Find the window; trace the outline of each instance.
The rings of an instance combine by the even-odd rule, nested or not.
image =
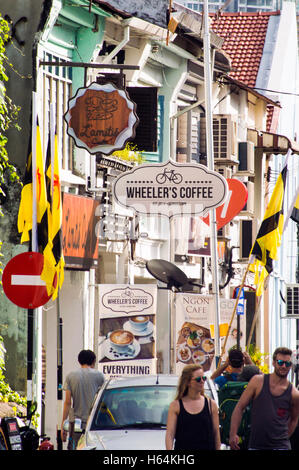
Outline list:
[[[158,133],[157,129],[158,109],[158,103],[157,88],[153,87],[127,87],[128,94],[131,100],[137,104],[136,113],[139,119],[139,123],[136,129],[136,135],[134,139],[129,140],[134,143],[140,151],[153,152],[157,152],[157,141]]]
[[[50,124],[50,104],[53,104],[55,111],[55,117],[59,149],[59,153],[62,158],[62,168],[66,170],[72,170],[73,166],[73,144],[72,140],[67,133],[67,125],[63,117],[67,110],[69,98],[72,96],[72,67],[50,66],[44,66],[43,69],[42,83],[43,91],[43,111],[44,133],[43,137],[46,146]],[[60,61],[62,58],[46,52],[44,52],[44,61],[53,62]]]
[[[160,386],[125,387],[114,389],[108,389],[104,391],[92,424],[90,430],[111,429],[133,425],[155,425],[159,427],[165,427],[166,423],[169,405],[174,398],[176,390],[176,386]]]

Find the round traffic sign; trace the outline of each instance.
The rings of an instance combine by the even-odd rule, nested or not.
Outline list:
[[[3,289],[9,300],[20,307],[28,309],[34,309],[43,305],[49,301],[51,297],[48,295],[46,285],[40,276],[42,272],[44,264],[44,257],[41,253],[33,252],[26,252],[15,256],[8,262],[3,271],[2,280]]]
[[[218,230],[231,221],[235,216],[239,214],[244,207],[247,201],[248,197],[248,192],[247,188],[244,183],[236,179],[227,179],[228,187],[228,195],[224,203],[216,208],[216,216],[217,230]],[[209,215],[201,219],[209,226]]]

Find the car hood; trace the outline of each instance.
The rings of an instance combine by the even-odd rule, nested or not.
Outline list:
[[[87,431],[85,437],[85,446],[80,448],[85,451],[89,448],[94,448],[97,450],[165,450],[165,436],[166,430],[160,430],[123,429],[125,430],[101,431]]]

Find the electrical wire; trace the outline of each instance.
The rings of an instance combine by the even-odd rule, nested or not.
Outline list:
[[[290,95],[295,96],[299,96],[299,94],[297,93],[286,92],[274,90],[272,90],[256,87],[247,87],[252,89],[255,90],[266,91],[268,92],[280,94]]]

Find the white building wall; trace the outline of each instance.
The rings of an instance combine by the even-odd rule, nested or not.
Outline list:
[[[277,133],[287,136],[294,141],[298,127],[298,86],[298,57],[297,38],[296,5],[292,2],[284,2],[276,35],[276,41],[268,81],[264,85],[282,105]],[[284,282],[295,282],[296,258],[296,234],[297,228],[295,223],[290,220],[288,229],[284,232],[278,260],[274,265],[274,272],[270,279],[269,288],[270,353],[277,347],[283,345],[295,350],[296,344],[296,320],[281,319],[285,306],[280,294],[284,295]],[[289,161],[289,171],[285,201],[285,214],[288,212],[298,183],[298,169],[297,156],[290,156]],[[271,188],[272,189],[285,160],[285,156],[273,157]]]

